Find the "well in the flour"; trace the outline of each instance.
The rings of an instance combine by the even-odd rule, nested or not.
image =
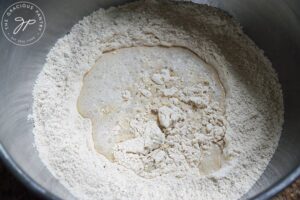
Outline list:
[[[78,101],[78,109],[81,114],[92,121],[93,127],[93,139],[96,150],[112,162],[122,165],[134,171],[140,176],[148,178],[172,173],[178,177],[184,176],[186,171],[193,171],[195,175],[205,175],[220,169],[225,159],[223,152],[225,145],[226,124],[224,103],[225,99],[225,92],[218,75],[213,67],[205,63],[194,53],[186,48],[156,46],[158,47],[139,47],[125,48],[106,53],[101,57],[83,79],[83,85]]]

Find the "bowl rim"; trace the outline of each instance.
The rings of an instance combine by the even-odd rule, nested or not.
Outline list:
[[[27,188],[33,192],[33,193],[39,197],[45,198],[48,200],[58,200],[62,198],[60,198],[39,184],[26,173],[11,157],[7,152],[3,145],[0,142],[0,158],[2,162],[11,173]],[[300,164],[292,170],[286,175],[263,191],[252,197],[251,196],[249,200],[266,200],[270,199],[290,185],[298,178],[300,177]]]

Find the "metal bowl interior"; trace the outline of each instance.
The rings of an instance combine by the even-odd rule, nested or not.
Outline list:
[[[40,195],[49,199],[75,199],[72,195],[51,175],[41,162],[33,144],[32,123],[26,119],[31,112],[32,98],[32,89],[38,74],[41,70],[48,52],[58,39],[67,33],[76,22],[100,7],[107,7],[124,3],[127,0],[90,0],[84,2],[80,0],[44,1],[33,0],[43,11],[47,21],[47,26],[43,37],[35,44],[25,47],[17,46],[11,43],[0,32],[0,61],[0,150],[2,159],[20,180]],[[245,31],[265,53],[272,62],[274,67],[277,71],[283,88],[285,108],[285,121],[282,136],[277,150],[263,175],[246,195],[241,199],[268,199],[283,189],[300,175],[300,133],[300,77],[300,0],[273,1],[247,0],[243,1],[235,0],[194,0],[198,3],[204,3],[218,7],[228,12],[236,18],[244,28]],[[6,8],[15,2],[0,0],[0,13],[2,14]]]

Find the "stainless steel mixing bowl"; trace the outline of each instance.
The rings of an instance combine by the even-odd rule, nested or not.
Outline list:
[[[42,196],[51,199],[74,199],[70,193],[56,180],[42,164],[33,145],[32,122],[28,121],[27,117],[31,112],[33,85],[38,74],[41,70],[47,54],[58,39],[67,33],[76,22],[96,9],[123,3],[127,0],[81,0],[41,1],[35,0],[31,1],[39,6],[44,13],[47,21],[47,26],[43,36],[39,41],[32,45],[24,47],[15,45],[10,42],[0,32],[0,150],[2,159],[6,164],[23,183]],[[300,0],[292,0],[196,0],[197,3],[206,3],[218,7],[227,11],[239,21],[248,35],[254,40],[259,47],[263,49],[272,62],[277,71],[284,91],[285,113],[285,123],[281,139],[278,148],[265,172],[253,187],[243,198],[268,199],[288,185],[300,175],[300,82]],[[4,10],[15,1],[0,0],[0,15]]]

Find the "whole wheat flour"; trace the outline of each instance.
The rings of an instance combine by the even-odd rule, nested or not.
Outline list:
[[[93,13],[74,26],[69,34],[59,40],[48,55],[46,63],[36,82],[33,93],[34,98],[33,111],[35,144],[41,159],[54,176],[78,199],[206,199],[238,199],[249,190],[265,169],[277,146],[283,121],[283,106],[281,89],[271,63],[247,36],[243,34],[239,25],[227,14],[213,7],[188,3],[160,2],[152,0],[134,2],[117,8],[101,9]]]

